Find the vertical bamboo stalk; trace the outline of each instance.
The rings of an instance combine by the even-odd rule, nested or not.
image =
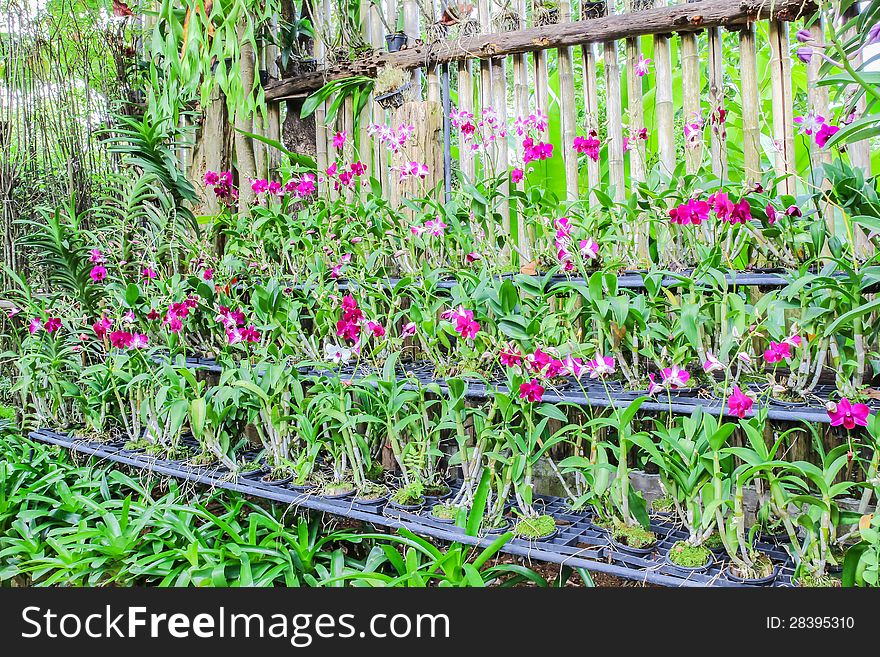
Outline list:
[[[759,114],[759,102],[755,32],[755,24],[749,23],[741,29],[739,39],[741,100],[743,131],[744,178],[747,183],[752,184],[761,180],[761,154]]]
[[[528,114],[529,100],[528,74],[525,55],[516,53],[512,58],[514,93],[514,111],[516,117],[524,117]],[[525,262],[531,261],[531,243],[529,239],[527,227],[524,218],[522,204],[520,204],[515,225],[511,228],[516,230],[518,253]],[[525,25],[526,7],[525,0],[517,0],[518,29],[523,29]],[[516,186],[519,191],[523,191],[525,186],[524,181],[520,181]]]
[[[509,239],[511,235],[510,216],[510,208],[508,198],[510,191],[509,186],[508,163],[508,145],[506,139],[496,140],[498,172],[501,176],[501,183],[500,190],[503,197],[498,207],[502,222],[502,228],[507,239],[505,246],[502,252],[502,260],[506,260],[510,255]],[[500,125],[507,126],[507,93],[505,69],[505,62],[503,58],[493,60],[492,66],[493,88],[493,101]]]
[[[630,37],[625,40],[625,46],[627,62],[627,81],[629,124],[629,163],[631,183],[634,190],[636,183],[645,181],[646,172],[645,142],[637,138],[638,133],[644,126],[643,92],[642,77],[638,75],[637,70],[638,63],[642,56],[640,37]],[[632,11],[632,0],[627,0],[628,11]]]
[[[384,45],[384,25],[379,15],[381,7],[371,3],[369,16],[370,28],[370,42],[373,49],[380,52]],[[376,143],[372,145],[372,175],[379,181],[383,189],[387,188],[389,183],[386,176],[387,172],[387,164],[385,160],[385,151]],[[384,111],[371,101],[371,121],[379,123],[384,122]]]
[[[725,124],[722,120],[724,105],[723,70],[723,54],[720,28],[712,28],[708,30],[709,84],[710,117],[711,127],[711,154],[712,170],[715,175],[723,179],[727,177],[727,157]]]
[[[319,173],[323,173],[329,165],[329,159],[327,135],[327,130],[325,125],[326,115],[326,104],[322,103],[316,108],[315,115],[316,137],[316,160]],[[326,64],[326,49],[321,36],[321,30],[316,30],[314,42],[314,54],[318,67],[322,69]],[[318,25],[326,25],[326,16],[327,0],[317,7],[315,19]]]
[[[578,179],[578,154],[572,148],[576,132],[576,108],[574,78],[571,47],[558,48],[558,70],[560,89],[560,100],[562,131],[562,146],[566,187],[566,197],[568,201],[575,201],[579,198]],[[560,22],[570,22],[571,16],[571,6],[569,0],[561,0],[560,5]]]
[[[777,189],[780,194],[795,194],[794,165],[794,132],[791,78],[791,67],[788,23],[780,21],[769,21],[769,36],[771,52],[770,69],[772,99],[772,121],[775,157],[774,168],[777,176],[788,176],[778,183]]]
[[[458,65],[458,107],[460,111],[474,112],[474,92],[471,60],[461,60]],[[475,175],[475,162],[473,151],[461,140],[459,146],[459,152],[460,168],[466,179],[472,181]]]
[[[587,132],[594,130],[598,132],[599,122],[598,89],[595,48],[593,44],[582,45],[583,73],[583,86],[585,117],[585,128]],[[599,163],[587,158],[587,174],[588,186],[591,191],[598,187],[600,180],[600,172]],[[589,193],[587,203],[592,203],[594,197]]]
[[[610,183],[614,188],[614,198],[621,202],[625,196],[625,180],[623,150],[621,84],[616,41],[608,41],[603,43],[604,68],[606,87],[606,112],[607,126],[608,160]]]
[[[681,37],[682,88],[684,120],[685,124],[702,123],[703,119],[700,104],[701,81],[700,76],[700,65],[698,53],[698,36],[694,33],[683,33]],[[698,170],[702,162],[703,145],[701,136],[685,144],[685,155],[686,169],[688,173],[693,173]]]
[[[668,175],[672,174],[676,165],[674,125],[674,108],[672,86],[672,74],[670,42],[667,35],[654,35],[655,94],[655,112],[659,160],[662,170]]]
[[[369,177],[372,173],[372,145],[368,131],[372,118],[372,102],[367,102],[361,110],[358,119],[358,158],[366,168],[366,176]],[[360,3],[359,13],[361,32],[366,43],[372,43],[371,13],[369,4],[365,1]]]
[[[871,148],[869,139],[847,144],[847,151],[851,164],[855,167],[860,168],[865,172],[866,176],[870,176],[871,170]],[[846,12],[842,20],[844,24],[859,14],[859,8],[858,3],[854,3]],[[864,96],[855,104],[855,117],[860,118],[866,110],[866,100]],[[857,69],[863,64],[863,58],[861,53],[851,60],[852,66]],[[846,31],[844,42],[854,37],[855,27]],[[857,85],[853,85],[853,89],[859,88]]]
[[[418,4],[415,0],[403,0],[403,17],[404,31],[408,38],[409,44],[414,44],[420,39],[420,21],[419,23],[420,12]],[[422,75],[420,67],[413,70],[413,97],[417,100],[421,100],[422,94]]]
[[[819,73],[823,59],[815,55],[806,66],[807,79],[807,89],[808,109],[810,113],[821,116],[827,119],[829,115],[829,98],[828,87],[819,85],[818,82],[820,77]],[[830,151],[818,147],[814,140],[810,140],[810,149],[812,162],[814,167],[831,162],[832,158]],[[824,28],[824,22],[821,15],[818,15],[814,24],[809,28],[814,39],[819,43],[825,43]]]

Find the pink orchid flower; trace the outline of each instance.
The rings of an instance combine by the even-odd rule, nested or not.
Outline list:
[[[593,359],[586,362],[584,365],[589,373],[591,379],[604,378],[616,371],[614,358],[597,353]]]
[[[639,59],[636,65],[635,70],[636,73],[640,78],[649,73],[649,65],[652,60],[644,58],[644,56],[640,54]]]
[[[870,414],[870,409],[867,405],[860,403],[853,404],[845,397],[836,403],[830,402],[826,409],[831,421],[831,426],[844,426],[848,431],[856,427],[854,426],[867,426],[867,419]]]
[[[98,248],[94,248],[90,250],[89,262],[93,264],[102,264],[106,263],[106,259],[102,252]]]
[[[333,147],[337,149],[341,148],[345,145],[347,138],[347,131],[342,131],[334,134],[333,141]]]
[[[661,377],[663,385],[668,388],[674,390],[684,388],[690,379],[690,374],[685,370],[677,366],[673,366],[669,368],[663,368],[661,371]]]
[[[143,269],[142,274],[142,278],[146,280],[154,280],[158,275],[155,270],[148,266]]]
[[[771,341],[768,349],[764,353],[764,360],[768,363],[773,364],[792,357],[791,346],[788,342],[783,342],[779,343]]]
[[[577,379],[580,379],[586,369],[581,359],[568,354],[561,362],[562,366],[559,373],[565,376],[571,376]]]
[[[703,364],[703,368],[705,373],[711,373],[715,371],[723,371],[725,367],[714,355],[712,352],[707,352],[706,356],[706,360]]]
[[[654,373],[649,373],[648,377],[649,379],[648,391],[649,395],[653,396],[660,392],[664,389],[663,386],[656,382]]]
[[[51,317],[47,319],[43,327],[47,333],[51,334],[61,328],[62,323],[60,317]]]
[[[104,281],[107,277],[107,272],[106,268],[102,265],[95,265],[90,271],[90,276],[93,281],[98,282]]]
[[[542,372],[550,363],[552,359],[551,355],[543,351],[538,347],[534,352],[526,357],[526,362],[530,370],[536,373]]]
[[[540,402],[545,391],[544,387],[540,385],[536,379],[531,379],[531,381],[522,383],[519,389],[519,394],[520,398],[532,403]]]
[[[519,366],[522,362],[522,354],[515,344],[508,343],[500,352],[499,357],[501,364],[502,364],[508,367],[512,367]]]
[[[522,181],[524,177],[524,173],[522,168],[514,167],[511,173],[511,180],[514,184],[518,184]]]
[[[753,405],[753,399],[744,393],[738,386],[734,386],[732,394],[728,397],[728,407],[729,413],[741,419],[745,418],[746,414],[750,411]]]
[[[40,318],[35,317],[29,322],[28,326],[28,330],[30,334],[34,334],[42,328],[42,322]]]
[[[599,247],[598,243],[591,239],[580,240],[579,245],[579,249],[583,258],[588,259],[595,259],[598,255]]]
[[[406,337],[414,335],[416,333],[417,327],[415,322],[409,322],[403,326],[401,333],[401,337]]]

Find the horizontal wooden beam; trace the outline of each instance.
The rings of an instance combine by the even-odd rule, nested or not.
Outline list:
[[[481,59],[616,40],[628,37],[698,31],[716,27],[732,27],[754,21],[771,19],[789,21],[814,14],[816,7],[812,0],[704,0],[694,2],[599,18],[514,31],[480,35],[430,44],[420,43],[395,53],[375,52],[359,60],[331,67],[317,72],[268,83],[264,88],[266,101],[271,102],[308,94],[318,89],[326,82],[354,75],[374,76],[379,68],[386,66],[409,69],[477,58]]]

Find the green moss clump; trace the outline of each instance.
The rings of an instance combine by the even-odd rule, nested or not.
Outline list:
[[[327,484],[322,488],[322,493],[325,495],[332,496],[345,494],[353,492],[354,490],[353,486],[346,482],[338,482],[336,483]]]
[[[381,482],[384,477],[384,470],[381,463],[376,461],[372,461],[367,469],[365,473],[366,478],[372,481],[377,482]]]
[[[356,500],[373,501],[381,498],[386,494],[386,490],[384,486],[377,485],[377,484],[368,483],[360,490],[355,495]]]
[[[550,535],[555,531],[556,527],[555,521],[552,516],[546,515],[542,515],[535,518],[521,518],[517,524],[515,531],[516,535],[526,538],[542,538]]]
[[[711,550],[715,549],[719,549],[724,547],[723,542],[721,536],[718,532],[713,532],[703,543],[704,546]]]
[[[431,510],[432,515],[437,518],[452,520],[456,518],[458,511],[460,507],[449,504],[440,503],[433,506]]]
[[[674,499],[669,495],[667,494],[652,501],[651,506],[652,511],[659,513],[670,513],[675,511],[675,506]]]
[[[140,449],[149,450],[154,447],[154,444],[142,438],[137,440],[131,440],[127,441],[123,446],[124,449],[129,450],[135,450]],[[157,451],[152,453],[158,453]]]
[[[400,505],[407,506],[412,506],[424,503],[424,485],[418,481],[414,481],[397,490],[392,497],[392,501]]]
[[[612,536],[615,541],[626,546],[638,549],[648,548],[656,544],[657,539],[654,533],[639,526],[629,526],[622,523],[616,523],[612,532]]]
[[[678,541],[672,547],[669,552],[669,558],[671,562],[679,566],[690,568],[695,568],[704,566],[709,561],[711,554],[708,548],[702,545],[691,545],[684,541]]]

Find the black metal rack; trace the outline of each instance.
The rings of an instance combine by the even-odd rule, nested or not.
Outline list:
[[[590,511],[572,511],[563,499],[549,496],[537,496],[536,505],[542,512],[552,516],[558,525],[555,534],[544,540],[529,540],[514,538],[504,545],[503,552],[536,560],[578,567],[627,579],[666,586],[685,587],[712,586],[733,587],[746,585],[726,577],[727,563],[721,555],[713,554],[712,563],[703,571],[687,572],[669,563],[666,557],[671,546],[687,536],[680,528],[662,520],[653,521],[651,527],[659,539],[655,548],[644,554],[634,554],[610,542],[607,532],[592,523]],[[467,535],[460,527],[432,519],[426,508],[416,511],[403,511],[383,505],[362,506],[349,499],[328,498],[295,490],[286,484],[265,483],[258,477],[233,474],[219,467],[198,467],[147,455],[142,451],[125,450],[121,444],[99,443],[48,430],[42,429],[30,433],[30,438],[87,455],[162,475],[352,519],[391,529],[407,528],[417,534],[435,539],[482,547],[491,544],[499,534]],[[777,566],[777,576],[768,586],[792,586],[794,565],[785,549],[778,544],[759,542],[755,547],[769,556]]]

